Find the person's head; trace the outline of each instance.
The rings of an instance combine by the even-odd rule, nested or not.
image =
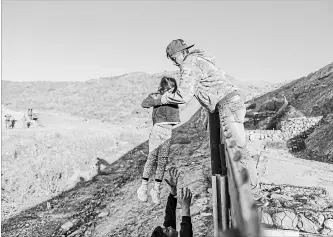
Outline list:
[[[161,80],[160,85],[158,89],[158,90],[161,94],[165,94],[164,93],[171,90],[172,93],[175,93],[177,90],[177,83],[175,79],[170,77],[163,77]]]
[[[187,46],[185,42],[181,39],[176,39],[178,40],[174,40],[167,46],[166,50],[167,58],[174,62],[175,65],[178,66],[182,63],[187,54],[189,54],[189,48],[193,47],[194,45]]]
[[[154,230],[151,236],[152,237],[176,237],[178,236],[178,232],[174,229],[171,227],[165,227],[157,226]]]

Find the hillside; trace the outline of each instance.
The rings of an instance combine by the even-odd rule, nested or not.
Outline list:
[[[331,63],[326,66],[306,76],[290,82],[283,85],[279,88],[252,99],[248,104],[255,103],[259,107],[264,103],[275,98],[281,99],[284,95],[292,107],[293,113],[293,118],[302,116],[311,117],[323,116],[323,119],[315,126],[294,138],[298,143],[302,143],[304,147],[298,154],[301,157],[327,162],[333,162],[333,121],[332,117],[333,111],[333,63]]]
[[[142,142],[147,141],[151,125],[150,110],[143,109],[140,105],[145,96],[156,89],[161,77],[165,75],[177,77],[177,72],[166,72],[152,75],[144,73],[132,73],[117,77],[96,79],[84,82],[17,82],[3,81],[2,94],[2,113],[10,112],[18,122],[14,129],[5,130],[3,121],[2,149],[3,187],[3,218],[14,215],[25,207],[34,205],[66,189],[68,179],[70,184],[77,181],[77,168],[81,172],[86,172],[89,180],[95,171],[90,169],[94,166],[96,156],[101,157],[111,163]],[[20,118],[27,113],[27,108],[33,108],[38,115],[42,127],[34,127],[30,129],[24,129],[20,123]],[[23,184],[17,175],[24,176],[29,184]],[[15,196],[15,192],[28,193],[25,197]],[[39,172],[45,165],[45,171],[41,174],[34,174]],[[237,83],[238,81],[230,76],[230,79]],[[242,89],[244,84],[239,83]],[[22,164],[26,169],[21,169]],[[46,173],[52,170],[51,174]]]
[[[97,123],[90,123],[89,130],[84,129],[88,124],[83,120],[54,114],[54,119],[48,115],[43,114],[45,128],[7,130],[4,138],[6,149],[3,165],[5,169],[3,175],[2,222],[2,236],[112,236],[148,236],[152,228],[163,221],[163,205],[157,206],[150,203],[140,203],[136,198],[136,189],[139,184],[148,149],[148,142],[137,141],[137,145],[133,148],[123,146],[120,159],[114,159],[118,149],[114,146],[112,141],[116,136],[117,132],[114,127],[107,127]],[[195,225],[194,230],[202,236],[212,236],[212,212],[210,200],[210,167],[209,148],[207,135],[198,119],[198,114],[189,123],[176,130],[172,142],[169,167],[176,165],[187,177],[187,183],[195,193],[192,208],[193,221]],[[105,161],[106,167],[101,171],[91,170],[97,156]],[[66,191],[62,189],[64,183],[69,179],[78,183]],[[168,194],[167,186],[163,185],[162,195],[163,201]],[[33,148],[36,143],[41,149],[35,154]],[[74,168],[79,171],[78,176],[72,176]],[[86,162],[91,167],[83,167]],[[12,154],[17,150],[17,156]],[[23,163],[18,167],[17,162]],[[25,177],[24,181],[19,177]],[[23,196],[17,194],[23,192]]]
[[[139,204],[135,195],[148,151],[148,137],[151,123],[150,112],[140,107],[141,101],[148,93],[155,90],[162,75],[177,76],[177,72],[165,72],[157,74],[133,73],[117,77],[96,79],[84,82],[13,82],[3,81],[3,106],[16,116],[27,112],[27,108],[33,108],[38,114],[43,126],[29,129],[19,128],[3,130],[2,141],[2,236],[101,236],[150,236],[151,228],[163,222],[164,205]],[[267,140],[251,141],[249,145],[251,154],[259,151],[260,155],[257,164],[265,192],[271,199],[262,223],[274,223],[274,227],[285,228],[286,223],[282,223],[290,213],[295,217],[290,228],[314,234],[321,233],[332,233],[323,222],[333,220],[332,164],[299,159],[289,152],[281,141]],[[184,185],[189,186],[194,194],[191,210],[195,236],[212,236],[213,229],[209,135],[202,125],[204,111],[200,110],[188,122],[173,131],[169,167],[175,165],[183,172]],[[302,138],[316,155],[320,152],[330,152],[332,129],[332,118],[331,113],[324,114],[325,118]],[[272,92],[267,92],[278,85],[242,82],[228,76],[234,83],[247,93],[248,98],[257,97],[250,101],[260,104],[274,96],[278,98],[294,81]],[[324,110],[331,91],[318,90],[325,99],[316,101],[318,108]],[[318,79],[330,83],[331,74],[319,73]],[[167,185],[163,181],[162,200],[166,199],[168,192]],[[102,170],[97,169],[97,156],[105,162]],[[293,104],[298,111],[297,104],[306,103],[307,97],[298,96],[304,99]],[[306,110],[300,110],[298,114],[306,114]],[[320,145],[315,139],[322,138]],[[304,158],[304,154],[297,153],[300,157]],[[178,219],[181,212],[177,209]],[[311,215],[317,218],[311,219]]]
[[[150,113],[145,109],[141,108],[141,102],[148,94],[156,90],[160,81],[163,76],[172,76],[178,79],[178,72],[165,72],[152,75],[140,72],[114,77],[108,78],[95,79],[83,82],[49,82],[45,81],[39,82],[20,82],[2,81],[2,104],[8,108],[17,111],[27,111],[28,107],[35,110],[50,111],[57,111],[72,115],[90,119],[95,119],[113,124],[123,124],[140,125],[148,122],[150,125]],[[246,93],[249,98],[270,90],[269,84],[251,85],[251,82],[242,82],[228,75],[229,79],[242,90]]]

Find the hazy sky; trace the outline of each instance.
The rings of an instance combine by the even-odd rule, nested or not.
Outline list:
[[[203,1],[98,1],[60,0],[56,1],[2,0],[2,79],[19,81],[48,80],[56,81],[73,80],[81,81],[101,77],[113,76],[136,71],[152,73],[178,69],[165,57],[165,48],[172,39],[182,38],[189,44],[213,54],[222,70],[242,80],[264,80],[279,81],[299,78],[333,61],[333,1]]]

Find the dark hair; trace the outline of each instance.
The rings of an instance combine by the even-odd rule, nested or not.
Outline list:
[[[151,237],[167,237],[163,232],[163,230],[161,226],[157,226],[152,233]]]
[[[178,88],[177,87],[177,83],[175,79],[170,77],[163,77],[161,80],[160,85],[158,89],[158,91],[162,94],[164,93],[170,89],[174,87],[174,90],[171,92],[174,93],[176,92]]]

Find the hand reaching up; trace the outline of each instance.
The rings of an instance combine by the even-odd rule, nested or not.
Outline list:
[[[186,187],[185,189],[183,188],[182,187],[181,193],[181,197],[179,197],[179,201],[181,205],[182,209],[182,216],[190,216],[190,208],[192,197],[192,195],[191,190]]]
[[[177,187],[178,179],[180,175],[180,173],[175,167],[171,167],[169,170],[170,180],[164,179],[166,182],[171,188],[171,193],[174,195],[178,194],[177,193]]]

